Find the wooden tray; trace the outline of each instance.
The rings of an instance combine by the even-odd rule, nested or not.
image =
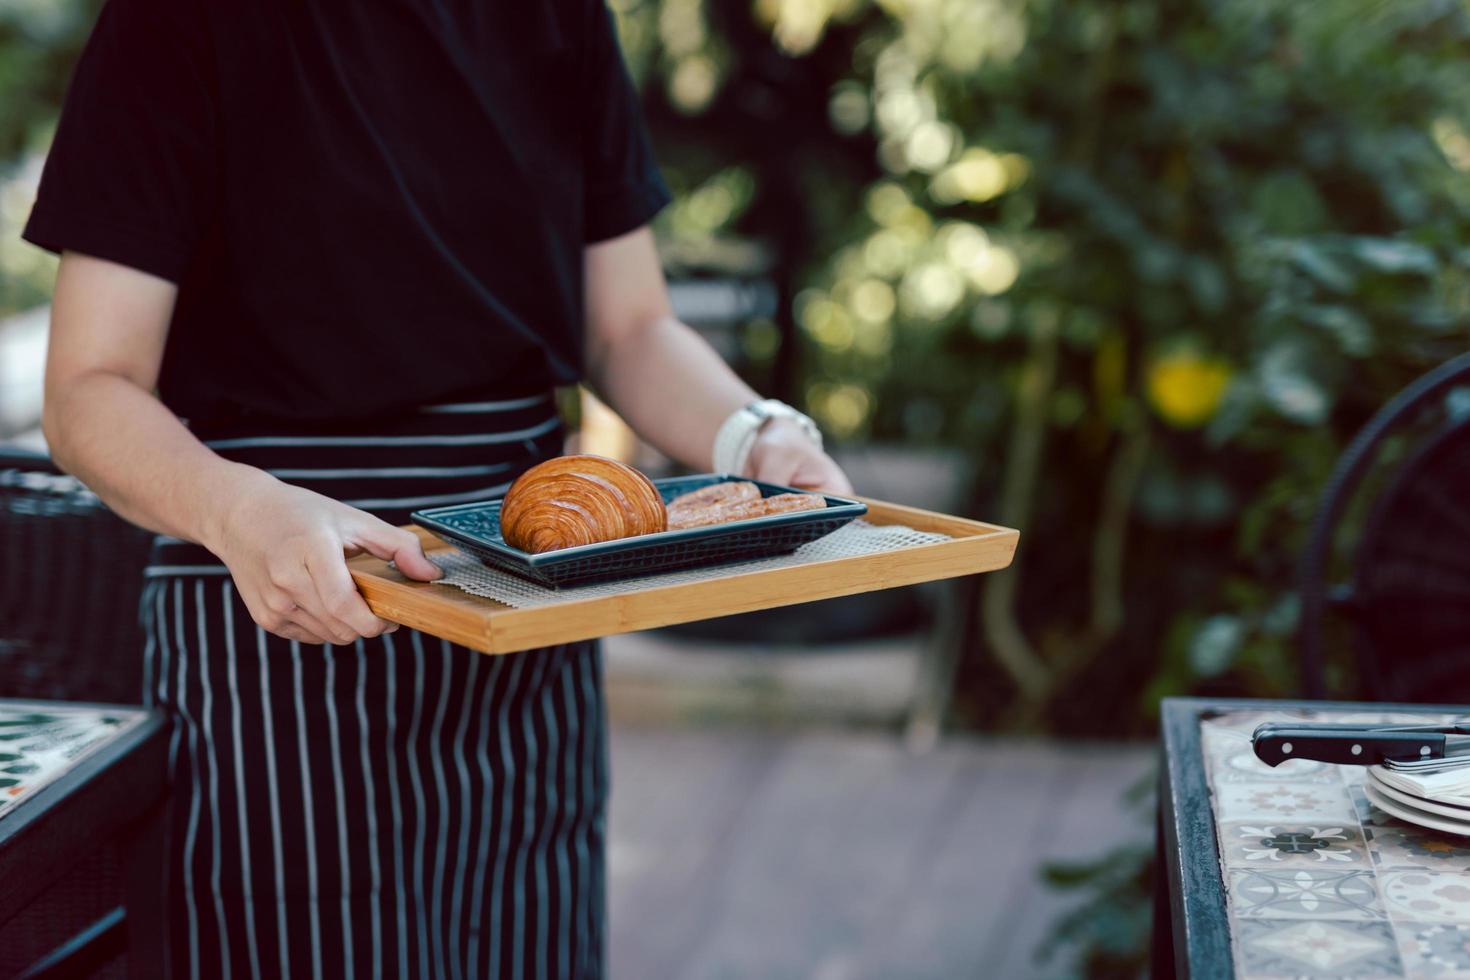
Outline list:
[[[690,583],[656,586],[626,594],[580,599],[537,608],[519,609],[448,586],[410,580],[381,560],[365,554],[347,562],[354,579],[371,608],[378,616],[486,653],[499,654],[728,615],[1002,569],[1010,564],[1020,535],[1014,529],[858,497],[870,506],[864,519],[873,524],[894,524],[951,535],[951,540],[851,558],[833,559],[771,570],[742,571],[738,565],[719,578]],[[451,546],[421,528],[410,527],[422,540],[429,555]]]

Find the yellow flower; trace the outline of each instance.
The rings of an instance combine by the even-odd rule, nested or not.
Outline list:
[[[1208,422],[1216,414],[1232,375],[1231,365],[1222,360],[1206,357],[1190,351],[1181,351],[1158,357],[1148,368],[1146,380],[1147,396],[1155,411],[1168,423],[1179,428],[1196,428]]]

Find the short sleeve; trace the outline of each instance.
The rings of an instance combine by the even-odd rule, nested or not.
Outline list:
[[[206,29],[194,5],[177,0],[107,0],[74,72],[53,143],[42,173],[37,200],[23,234],[24,239],[51,251],[73,250],[117,262],[178,283],[212,214],[217,187],[216,102]]]
[[[621,54],[611,13],[603,0],[592,0],[594,15],[588,43],[588,75],[585,89],[589,103],[585,137],[584,236],[589,243],[615,237],[644,225],[672,199],[656,163],[635,90]]]

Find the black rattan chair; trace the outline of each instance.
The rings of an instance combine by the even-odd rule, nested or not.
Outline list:
[[[1340,458],[1322,498],[1300,566],[1299,585],[1301,608],[1299,640],[1304,694],[1313,698],[1325,696],[1323,649],[1331,634],[1329,616],[1345,618],[1353,635],[1363,696],[1384,700],[1470,703],[1470,397],[1470,353],[1430,371],[1401,392],[1371,419]],[[1376,483],[1371,499],[1361,501],[1361,529],[1342,563],[1333,547],[1371,473]],[[1385,474],[1382,464],[1385,448],[1397,441],[1402,455]],[[1347,569],[1339,582],[1328,581],[1334,566]]]
[[[74,478],[61,474],[45,455],[0,447],[0,694],[7,697],[118,703],[139,703],[142,683],[142,636],[138,619],[138,605],[151,535],[117,517]]]

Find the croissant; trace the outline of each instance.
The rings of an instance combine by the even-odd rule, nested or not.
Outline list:
[[[554,458],[532,467],[515,480],[503,500],[500,512],[501,534],[507,544],[527,552],[537,553],[666,530],[667,512],[660,494],[649,479],[635,469],[615,460],[587,454]]]

